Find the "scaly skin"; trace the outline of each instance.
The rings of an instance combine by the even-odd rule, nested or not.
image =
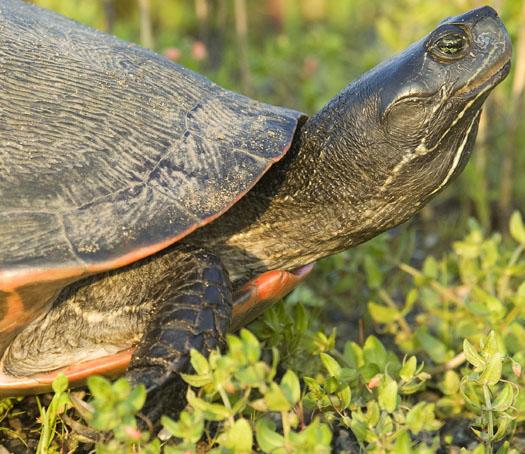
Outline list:
[[[185,384],[178,373],[187,371],[189,367],[189,355],[192,347],[207,356],[215,347],[224,347],[224,337],[230,323],[232,307],[232,288],[227,271],[217,257],[203,249],[179,248],[176,250],[178,266],[177,282],[170,289],[170,294],[166,296],[153,313],[146,327],[146,331],[133,355],[127,374],[133,384],[144,383],[149,397],[144,410],[152,420],[156,420],[164,413],[174,414],[183,408],[185,404],[184,394]]]

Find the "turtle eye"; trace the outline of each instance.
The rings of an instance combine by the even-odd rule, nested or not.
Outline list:
[[[435,46],[441,53],[448,55],[453,55],[458,53],[462,51],[466,45],[466,37],[462,35],[456,34],[451,34],[446,36],[445,36],[438,40]]]
[[[464,30],[457,26],[448,25],[444,30],[438,30],[439,34],[427,44],[427,49],[432,56],[437,59],[443,61],[451,61],[456,60],[462,57],[469,46],[469,40],[468,36]]]

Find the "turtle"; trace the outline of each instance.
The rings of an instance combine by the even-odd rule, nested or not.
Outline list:
[[[510,70],[511,44],[502,21],[490,6],[443,20],[431,33],[351,82],[313,116],[287,108],[269,105],[223,88],[200,75],[146,49],[92,29],[57,14],[17,0],[2,0],[0,7],[0,363],[0,393],[11,395],[44,391],[59,370],[75,381],[94,373],[125,374],[132,384],[144,384],[148,393],[144,412],[154,420],[163,412],[177,412],[184,404],[184,385],[179,373],[189,371],[191,348],[206,354],[223,346],[226,334],[244,325],[305,278],[316,261],[359,244],[406,221],[460,173],[472,153],[483,103],[493,88],[504,79]]]

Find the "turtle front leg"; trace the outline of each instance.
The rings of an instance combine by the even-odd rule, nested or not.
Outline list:
[[[147,400],[143,411],[151,420],[156,421],[162,414],[175,415],[185,406],[185,391],[187,386],[180,376],[180,372],[188,372],[190,367],[190,350],[194,348],[206,355],[213,349],[224,344],[224,337],[230,324],[232,305],[232,287],[227,271],[217,256],[203,249],[184,247],[178,251],[177,269],[173,270],[176,280],[170,290],[158,304],[150,319],[145,332],[132,357],[127,376],[133,384],[143,383],[147,390]]]

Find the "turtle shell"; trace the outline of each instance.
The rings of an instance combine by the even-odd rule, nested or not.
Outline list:
[[[1,0],[0,8],[0,354],[18,331],[42,312],[65,285],[81,277],[126,265],[159,251],[219,216],[247,192],[273,163],[281,158],[289,148],[302,113],[264,104],[224,89],[203,77],[145,49],[96,31],[54,13],[17,0]]]

